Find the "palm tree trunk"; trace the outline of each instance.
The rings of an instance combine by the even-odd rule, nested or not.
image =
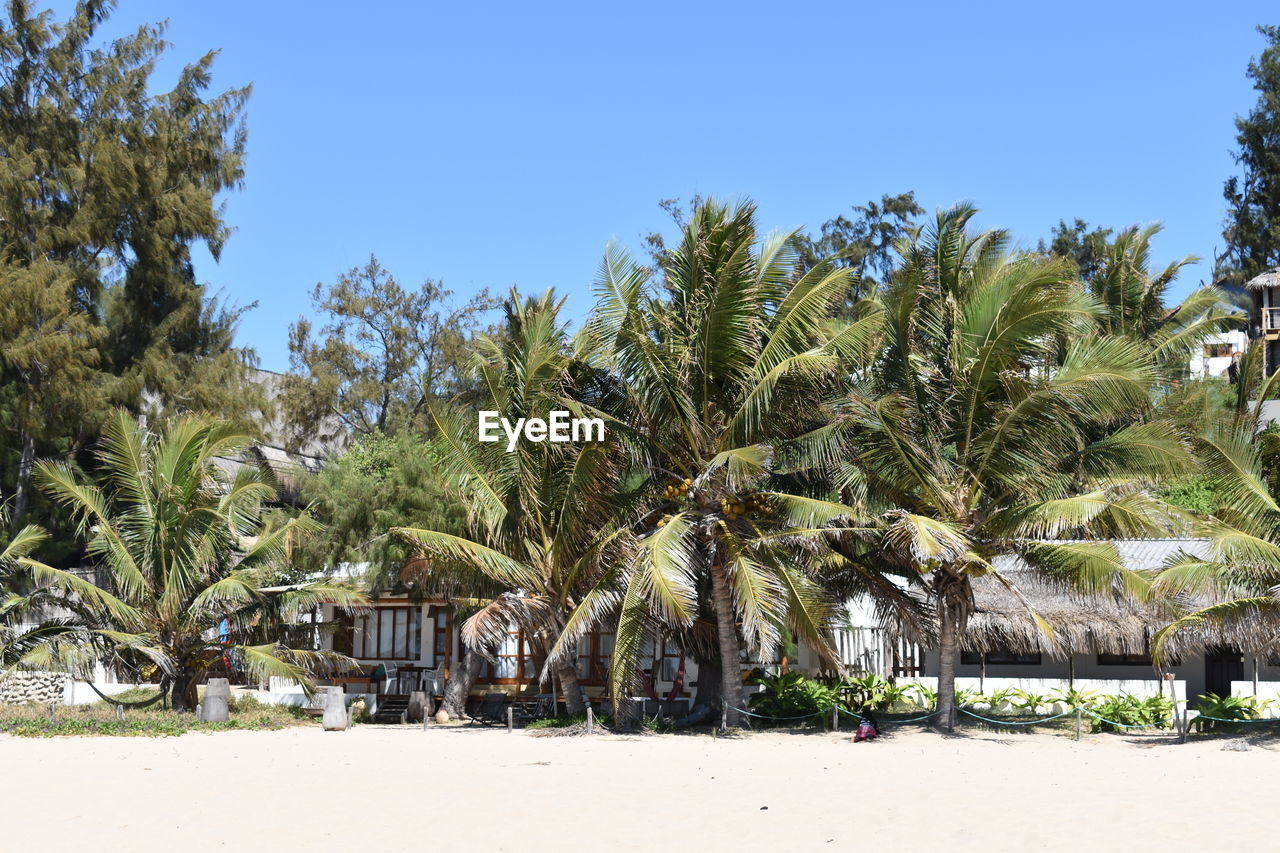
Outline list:
[[[198,703],[197,678],[196,674],[186,670],[182,670],[175,677],[171,692],[171,700],[173,711],[184,712],[194,711]]]
[[[944,592],[940,595],[939,602],[940,627],[939,636],[939,676],[937,694],[937,715],[934,725],[948,732],[954,731],[956,722],[955,691],[955,670],[959,649],[960,603]]]
[[[711,564],[712,595],[720,650],[722,694],[722,710],[721,721],[723,727],[735,727],[739,725],[740,719],[738,708],[743,705],[743,695],[740,659],[740,648],[737,635],[736,618],[732,597],[722,563],[717,557]]]
[[[557,666],[556,670],[566,702],[566,712],[572,715],[585,714],[587,706],[587,698],[584,690],[577,676],[575,666],[571,663],[564,663]]]
[[[466,703],[475,680],[479,673],[483,660],[479,654],[469,647],[465,647],[463,659],[452,669],[446,685],[442,707],[450,719],[462,719],[466,717]]]
[[[696,657],[697,671],[697,688],[692,707],[687,715],[676,722],[678,727],[701,725],[719,716],[722,704],[722,671],[718,661],[706,661]]]

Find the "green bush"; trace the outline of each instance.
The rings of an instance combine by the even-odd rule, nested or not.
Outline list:
[[[806,716],[822,723],[839,702],[838,689],[809,678],[798,672],[790,672],[785,674],[760,676],[755,681],[765,689],[749,698],[749,710],[763,718],[759,722],[765,725],[782,724],[807,724]]]
[[[1256,697],[1219,696],[1213,693],[1199,695],[1197,709],[1203,715],[1193,719],[1192,726],[1198,731],[1238,731],[1242,726],[1226,721],[1231,720],[1245,721],[1261,719],[1271,700],[1260,700]],[[1212,716],[1219,719],[1205,719]]]
[[[0,732],[27,737],[81,736],[177,736],[189,731],[273,730],[299,724],[308,719],[302,709],[262,704],[252,697],[238,695],[229,702],[230,720],[220,723],[198,722],[193,714],[161,709],[155,706],[142,709],[126,709],[124,719],[118,719],[115,705],[102,701],[87,705],[57,707],[52,718],[44,706],[0,706]],[[144,691],[127,691],[123,696],[139,692],[144,695],[122,701],[141,701],[151,697]]]
[[[1091,711],[1104,719],[1093,718],[1093,731],[1123,731],[1127,728],[1168,728],[1172,726],[1174,704],[1173,700],[1165,696],[1153,696],[1142,698],[1129,694],[1099,696]]]

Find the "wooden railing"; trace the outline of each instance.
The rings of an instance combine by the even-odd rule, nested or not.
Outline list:
[[[1280,331],[1280,307],[1269,307],[1263,309],[1263,325],[1265,331]]]

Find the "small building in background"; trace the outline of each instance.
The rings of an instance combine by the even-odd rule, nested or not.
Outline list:
[[[1251,315],[1249,333],[1251,338],[1262,338],[1265,342],[1265,372],[1269,377],[1280,364],[1280,266],[1262,273],[1249,280],[1245,285],[1253,299],[1253,310]]]
[[[1215,335],[1207,339],[1199,352],[1192,355],[1188,365],[1190,379],[1212,378],[1227,378],[1229,369],[1234,359],[1245,351],[1248,345],[1248,334],[1243,330],[1232,330]]]

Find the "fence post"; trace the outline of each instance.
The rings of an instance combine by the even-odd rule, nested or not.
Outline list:
[[[592,707],[588,705],[586,713],[586,718],[587,734],[589,735],[593,734],[594,726],[594,713]]]
[[[506,709],[507,723],[507,729],[508,733],[513,733],[513,708],[509,705]]]
[[[125,721],[125,709],[123,705],[116,705],[116,717],[118,721]]]
[[[838,705],[833,705],[832,712],[832,728],[834,731],[838,731],[839,715],[839,710]]]
[[[1080,741],[1082,736],[1082,712],[1081,708],[1077,706],[1075,710],[1076,735],[1075,736],[1076,741]]]

